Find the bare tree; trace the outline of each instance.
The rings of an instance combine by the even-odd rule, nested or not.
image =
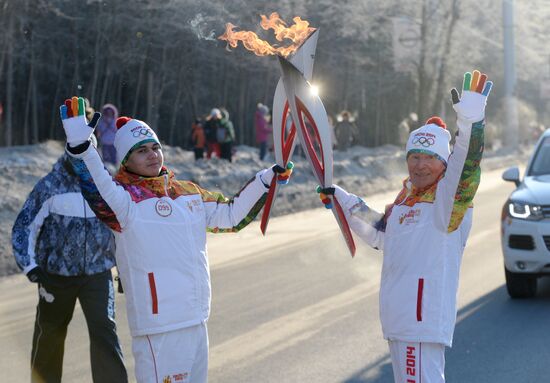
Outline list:
[[[499,2],[488,0],[387,0],[351,0],[347,2],[280,0],[275,10],[271,1],[257,0],[252,8],[246,0],[171,1],[138,0],[128,4],[120,1],[90,0],[79,2],[68,0],[0,0],[0,22],[3,28],[0,38],[0,102],[4,107],[0,145],[23,144],[51,138],[60,138],[58,107],[66,97],[76,95],[87,96],[97,110],[106,102],[116,103],[122,114],[145,119],[171,144],[185,145],[192,119],[206,115],[212,107],[224,106],[230,111],[240,143],[254,144],[253,114],[257,103],[271,104],[279,73],[277,61],[274,57],[257,57],[239,48],[229,51],[214,37],[222,33],[226,21],[257,32],[263,38],[273,41],[273,36],[259,27],[259,15],[279,11],[284,20],[291,22],[293,16],[301,16],[320,30],[313,81],[321,85],[321,96],[329,114],[335,115],[345,107],[356,114],[361,144],[372,146],[395,142],[397,124],[413,110],[422,118],[437,113],[449,87],[463,72],[477,67],[487,72],[498,84],[502,70],[501,60],[502,50]],[[550,26],[546,21],[550,15],[550,3],[540,0],[517,4],[518,64],[523,68],[518,73],[518,95],[526,105],[544,110],[545,101],[540,99],[538,87],[541,68],[546,68],[549,53],[544,49]],[[391,17],[404,16],[420,22],[422,43],[420,64],[414,74],[396,72],[393,65]],[[495,92],[495,105],[500,96]]]

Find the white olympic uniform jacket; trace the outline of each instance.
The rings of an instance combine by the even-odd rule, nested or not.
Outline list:
[[[480,180],[479,164],[482,156],[484,120],[471,124],[458,122],[459,132],[445,172],[441,179],[428,190],[416,191],[406,179],[404,187],[393,204],[388,207],[382,218],[357,197],[337,187],[335,194],[343,206],[353,232],[373,247],[383,250],[384,255],[380,294],[380,316],[385,339],[413,342],[427,342],[440,343],[451,346],[457,311],[457,293],[461,260],[472,223],[472,201]]]
[[[200,324],[208,319],[211,299],[211,288],[206,243],[206,232],[233,232],[239,230],[253,220],[265,202],[267,189],[264,183],[269,184],[273,176],[272,169],[261,170],[231,201],[219,193],[211,193],[188,181],[177,181],[171,172],[164,170],[160,177],[142,178],[120,170],[114,181],[106,170],[96,150],[91,146],[79,155],[71,154],[73,167],[80,179],[83,194],[98,217],[114,231],[117,263],[126,296],[127,315],[132,336],[155,334]]]

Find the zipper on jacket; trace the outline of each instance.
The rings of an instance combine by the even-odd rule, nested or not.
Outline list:
[[[417,300],[416,314],[417,320],[418,322],[422,321],[422,301],[423,297],[424,279],[419,277],[418,281]]]
[[[168,198],[169,197],[168,192],[168,184],[169,178],[168,174],[164,174],[164,186],[165,194]]]
[[[86,201],[83,195],[81,194],[83,202],[84,218],[84,259],[83,272],[86,276],[87,272],[87,264],[88,266],[87,257],[87,223],[88,225],[87,216],[86,205]]]
[[[154,275],[154,273],[150,272],[152,273],[148,273],[148,277],[149,281],[151,295],[152,301],[152,313],[154,314],[158,314],[158,301],[156,287]]]

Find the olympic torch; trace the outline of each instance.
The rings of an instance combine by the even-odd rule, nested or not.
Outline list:
[[[283,83],[287,100],[296,131],[305,154],[321,187],[326,188],[332,186],[333,168],[333,158],[331,134],[326,111],[320,98],[311,90],[311,86],[306,80],[302,72],[290,62],[279,55],[279,61],[281,66]],[[356,247],[346,217],[340,204],[335,196],[328,196],[332,205],[331,209],[338,223],[352,257],[355,255]]]
[[[268,16],[261,15],[262,20],[261,25],[264,30],[273,30],[275,37],[279,42],[291,40],[292,46],[274,46],[258,37],[253,31],[235,31],[236,25],[227,22],[225,33],[218,38],[227,42],[229,46],[235,48],[239,41],[249,50],[260,56],[267,55],[278,55],[282,70],[282,77],[279,81],[274,95],[273,114],[273,126],[274,148],[276,163],[281,167],[286,168],[292,156],[298,138],[317,179],[322,187],[331,187],[333,164],[331,134],[325,109],[319,97],[313,94],[309,82],[312,77],[313,67],[318,36],[318,29],[310,27],[308,22],[298,17],[293,18],[294,24],[289,26],[279,17],[278,13],[274,12]],[[355,246],[350,229],[340,204],[334,196],[329,196],[331,208],[353,257],[355,253]],[[269,219],[271,208],[275,200],[278,186],[277,177],[273,177],[261,220],[261,231],[265,234]]]
[[[296,128],[290,115],[290,110],[282,78],[280,78],[275,91],[272,112],[272,120],[275,162],[285,169],[290,160],[294,151],[296,143]],[[304,74],[304,77],[308,80],[312,80],[313,67],[318,36],[318,30],[315,30],[289,58],[289,61]],[[278,184],[275,176],[272,181],[262,215],[262,218],[260,226],[262,232],[265,236],[272,206],[277,196]]]

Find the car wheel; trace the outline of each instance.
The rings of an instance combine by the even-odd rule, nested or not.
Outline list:
[[[537,277],[532,275],[528,275],[517,273],[513,273],[509,271],[505,267],[505,275],[508,294],[513,298],[530,298],[535,296],[537,288]]]

